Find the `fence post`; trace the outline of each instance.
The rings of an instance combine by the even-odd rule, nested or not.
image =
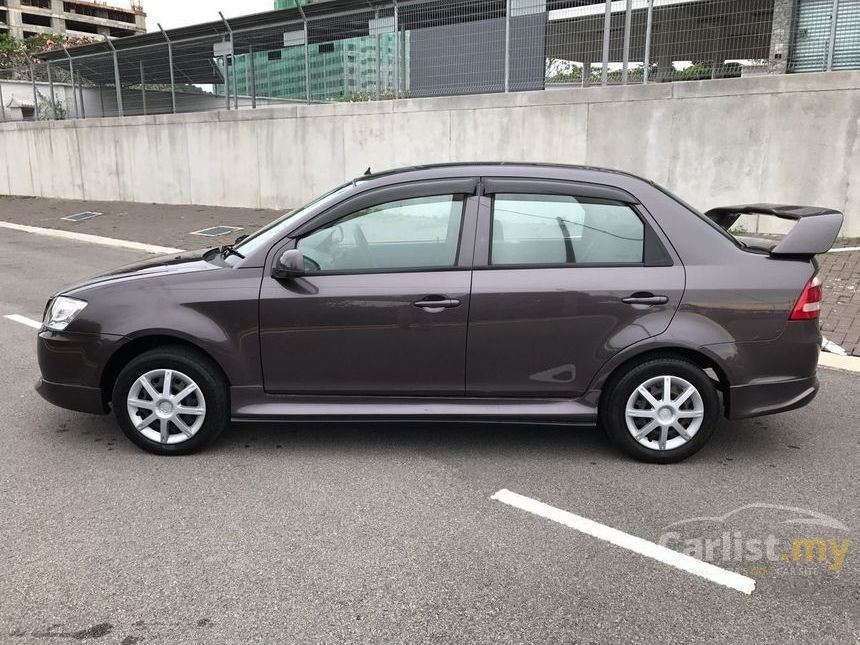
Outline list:
[[[826,71],[832,71],[832,67],[835,48],[835,40],[837,23],[839,0],[833,0],[831,15],[831,20],[827,56]]]
[[[601,84],[605,86],[608,81],[609,52],[610,40],[611,14],[611,0],[606,0],[605,5],[605,12],[603,34],[602,68],[601,77]]]
[[[624,31],[623,50],[622,75],[622,84],[627,86],[629,77],[630,40],[631,36],[632,4],[632,0],[626,0]]]
[[[145,85],[145,78],[144,63],[142,59],[140,62],[140,79],[141,83],[142,103],[143,115],[146,116],[147,114],[146,90]]]
[[[75,86],[75,76],[73,60],[64,44],[63,49],[68,59],[69,63],[69,69],[72,85],[72,90],[73,100],[75,111],[75,118],[80,118],[80,115],[78,103],[78,98]]]
[[[160,23],[158,23],[158,27],[167,42],[170,77],[171,93],[172,111],[175,115],[176,112],[176,100],[175,93],[174,70],[173,57],[172,42]]]
[[[231,76],[228,69],[230,57],[225,53],[223,57],[224,61],[225,79],[225,95],[227,99],[227,110],[230,110],[231,93],[230,82]],[[236,108],[238,111],[238,87],[235,69],[235,50],[233,50],[232,59],[234,63],[234,73],[232,76],[235,89],[235,96]],[[219,10],[219,14],[228,32],[232,50],[234,46],[233,35],[232,30],[228,22],[223,15]]]
[[[375,72],[376,76],[375,87],[375,97],[377,101],[381,98],[381,40],[381,34],[377,33],[375,37],[375,66],[376,64]],[[378,21],[379,16],[379,10],[377,9],[374,15]]]
[[[401,62],[401,71],[400,75],[401,91],[401,97],[406,98],[409,86],[409,73],[406,46],[407,42],[405,24],[401,26],[399,37],[399,50],[398,55]]]
[[[32,58],[25,51],[25,55],[28,61],[31,79],[32,89],[34,101],[34,120],[39,121],[38,102],[38,93],[35,79],[34,64]]]
[[[510,90],[510,53],[511,25],[510,21],[511,15],[511,0],[506,0],[505,27],[505,49],[504,72],[504,90],[507,94]]]
[[[224,72],[223,76],[224,84],[224,90],[226,101],[226,109],[228,112],[231,108],[231,99],[229,63],[228,57],[225,53],[222,57]]]
[[[249,62],[250,82],[252,105],[252,109],[257,109],[256,79],[255,58],[253,46],[251,46],[249,52]]]
[[[124,110],[122,92],[120,73],[119,69],[117,51],[109,37],[105,42],[108,44],[112,52],[114,71],[114,75],[117,103],[119,117],[124,117]]]
[[[301,14],[304,27],[304,47],[305,83],[306,103],[310,104],[311,100],[310,62],[309,53],[309,49],[310,45],[309,40],[309,31],[307,18],[301,4],[299,2],[297,7]]]
[[[6,118],[5,105],[2,92],[2,82],[0,82],[0,122],[5,122]]]
[[[646,27],[643,78],[643,84],[647,84],[649,80],[650,68],[650,51],[652,35],[653,21],[653,10],[654,0],[649,0],[648,5]]]
[[[53,81],[51,67],[51,62],[46,63],[47,74],[49,85],[49,92],[51,104],[51,119],[56,121],[56,107],[54,86]]]
[[[398,99],[400,95],[400,66],[399,19],[399,8],[397,0],[394,0],[394,79],[395,89],[394,98]]]
[[[86,111],[84,98],[82,78],[81,72],[78,72],[77,77],[77,85],[78,91],[80,95],[80,116],[82,119],[86,119]],[[73,85],[73,93],[74,91],[74,83]]]

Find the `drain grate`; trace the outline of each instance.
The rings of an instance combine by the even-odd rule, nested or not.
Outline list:
[[[88,220],[104,214],[100,212],[88,211],[84,212],[78,213],[63,217],[60,219],[67,221],[76,222],[80,222]]]
[[[242,227],[224,226],[216,226],[192,232],[191,234],[209,237],[213,237],[225,235],[233,232],[242,230]]]

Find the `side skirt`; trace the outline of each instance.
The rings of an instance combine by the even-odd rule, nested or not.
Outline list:
[[[597,419],[597,408],[579,399],[451,397],[318,396],[296,395],[271,395],[256,387],[232,387],[231,392],[232,422],[247,422],[305,420],[414,421],[457,421],[466,420],[515,423],[525,421],[582,425],[594,425]]]

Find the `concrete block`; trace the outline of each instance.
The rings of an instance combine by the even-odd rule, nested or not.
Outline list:
[[[300,185],[306,158],[305,147],[298,145],[298,119],[266,119],[257,122],[256,132],[257,162],[254,168],[245,171],[259,173],[259,203],[261,207],[281,209],[295,208],[305,203]]]
[[[766,163],[767,144],[772,126],[769,121],[770,95],[750,95],[687,99],[675,103],[673,112],[667,118],[669,145],[659,153],[668,155],[664,176],[653,178],[702,211],[721,205],[767,201],[762,193],[761,176]]]
[[[768,201],[836,207],[846,211],[846,223],[842,232],[857,231],[857,211],[852,209],[853,203],[849,203],[849,195],[856,194],[854,186],[860,174],[851,172],[857,136],[857,117],[860,113],[860,91],[836,91],[781,94],[772,94],[769,99],[768,121],[779,126],[770,129],[765,155],[766,163],[762,169],[760,193],[762,201]]]
[[[389,168],[374,168],[374,171],[383,170],[399,167],[435,163],[446,163],[454,160],[453,151],[455,143],[452,139],[452,111],[435,110],[430,112],[399,112],[393,115],[393,158]]]
[[[124,200],[120,178],[121,171],[120,156],[117,149],[117,142],[123,137],[128,135],[128,131],[123,126],[109,127],[81,122],[82,127],[77,128],[77,135],[83,181],[83,198],[94,200]],[[55,163],[48,166],[55,172],[60,170]],[[108,121],[120,122],[119,118]]]
[[[677,125],[675,121],[675,105],[670,101],[626,101],[613,103],[596,103],[588,106],[587,138],[587,164],[626,171],[666,184],[670,176],[670,170],[674,164],[672,142],[677,134]]]
[[[375,170],[394,166],[394,133],[395,123],[390,114],[366,114],[364,115],[354,115],[341,118],[343,130],[343,157],[344,165],[340,178],[346,181],[361,175],[369,167]]]

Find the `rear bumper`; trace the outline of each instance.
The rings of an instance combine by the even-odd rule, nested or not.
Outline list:
[[[40,378],[35,387],[37,393],[48,402],[63,408],[93,414],[105,414],[109,411],[103,400],[101,389],[92,387],[55,383]]]
[[[733,387],[729,387],[727,412],[730,419],[742,419],[784,412],[805,406],[815,398],[819,388],[819,383],[816,376],[764,383],[756,383]]]
[[[779,413],[802,407],[811,402],[818,392],[819,385],[816,373],[821,341],[821,337],[817,320],[788,321],[782,334],[774,340],[708,345],[707,349],[715,355],[729,385],[726,394],[726,416],[730,419],[741,419]]]

